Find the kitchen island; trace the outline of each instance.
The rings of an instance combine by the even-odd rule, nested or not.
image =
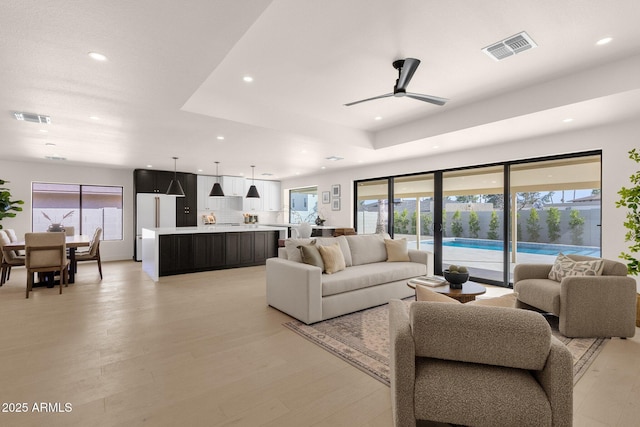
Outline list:
[[[163,276],[265,264],[267,258],[277,256],[278,238],[286,238],[288,228],[284,227],[259,225],[207,225],[194,227],[142,228],[142,268],[156,282]]]

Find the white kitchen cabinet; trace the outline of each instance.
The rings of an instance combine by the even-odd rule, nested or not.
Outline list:
[[[245,184],[245,178],[241,177],[229,176],[223,176],[219,179],[224,192],[225,196],[238,196],[243,197],[246,195]]]
[[[260,196],[259,198],[244,198],[244,202],[243,207],[244,211],[248,212],[259,211],[263,211],[264,185],[264,181],[247,179],[245,181],[245,186],[244,197],[252,184],[255,185]]]
[[[264,186],[264,190],[263,211],[280,211],[282,207],[281,206],[281,186],[279,181],[264,181],[263,188]]]
[[[197,175],[197,207],[198,211],[212,210],[216,208],[213,203],[213,199],[208,196],[211,190],[213,185],[216,181],[216,177],[203,175]]]

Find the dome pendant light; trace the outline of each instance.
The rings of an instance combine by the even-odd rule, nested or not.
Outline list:
[[[209,194],[209,197],[224,197],[224,193],[222,188],[219,182],[218,181],[219,177],[218,172],[218,166],[219,162],[217,161],[215,162],[216,166],[216,181],[213,186]]]
[[[174,179],[171,181],[166,193],[167,195],[171,195],[179,197],[185,197],[185,194],[181,185],[177,178],[177,174],[176,163],[178,157],[173,157],[174,161]]]
[[[252,184],[250,187],[246,196],[246,198],[260,198],[260,196],[256,187],[254,183],[254,170],[255,166],[251,164],[252,170]]]

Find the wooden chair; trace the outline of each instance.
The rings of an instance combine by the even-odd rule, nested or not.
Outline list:
[[[5,251],[3,247],[11,242],[10,237],[6,231],[7,230],[0,230],[0,245],[2,249],[0,253],[1,264],[0,287],[10,278],[11,266],[21,266],[25,265],[25,255],[17,255],[16,251],[10,250]]]
[[[97,227],[92,238],[88,251],[82,252],[77,252],[75,258],[76,262],[81,261],[97,261],[99,272],[101,279],[103,278],[101,263],[100,252],[99,248],[102,231],[102,227]]]
[[[43,273],[47,272],[52,273],[60,272],[60,294],[62,294],[62,284],[68,285],[68,270],[69,262],[66,255],[65,232],[43,232],[41,233],[26,233],[25,236],[27,280],[26,298],[29,298],[29,293],[33,287],[34,273]]]
[[[64,231],[66,236],[74,236],[75,234],[75,227],[73,226],[65,226]]]

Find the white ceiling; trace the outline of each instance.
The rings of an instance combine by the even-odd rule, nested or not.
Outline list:
[[[250,175],[254,164],[256,178],[271,172],[270,180],[331,171],[340,168],[377,163],[599,125],[640,116],[640,3],[636,0],[485,0],[481,1],[389,0],[215,0],[13,1],[0,2],[0,146],[3,159],[128,168],[173,169],[172,155],[179,157],[178,170],[213,174],[218,160],[221,174]],[[408,90],[451,99],[443,108],[406,98],[387,98],[345,108],[344,103],[391,92],[398,74],[390,63],[406,56],[422,60]],[[496,63],[482,52],[481,48],[525,30],[540,47]],[[43,114],[53,118],[50,126],[18,121],[12,117],[15,110]],[[86,54],[93,51],[107,55],[107,62],[96,62]],[[596,41],[609,35],[614,40],[606,46],[595,46]],[[345,158],[334,163],[324,158],[333,155]],[[242,81],[245,74],[254,77],[252,84]],[[44,159],[56,155],[67,161]]]

